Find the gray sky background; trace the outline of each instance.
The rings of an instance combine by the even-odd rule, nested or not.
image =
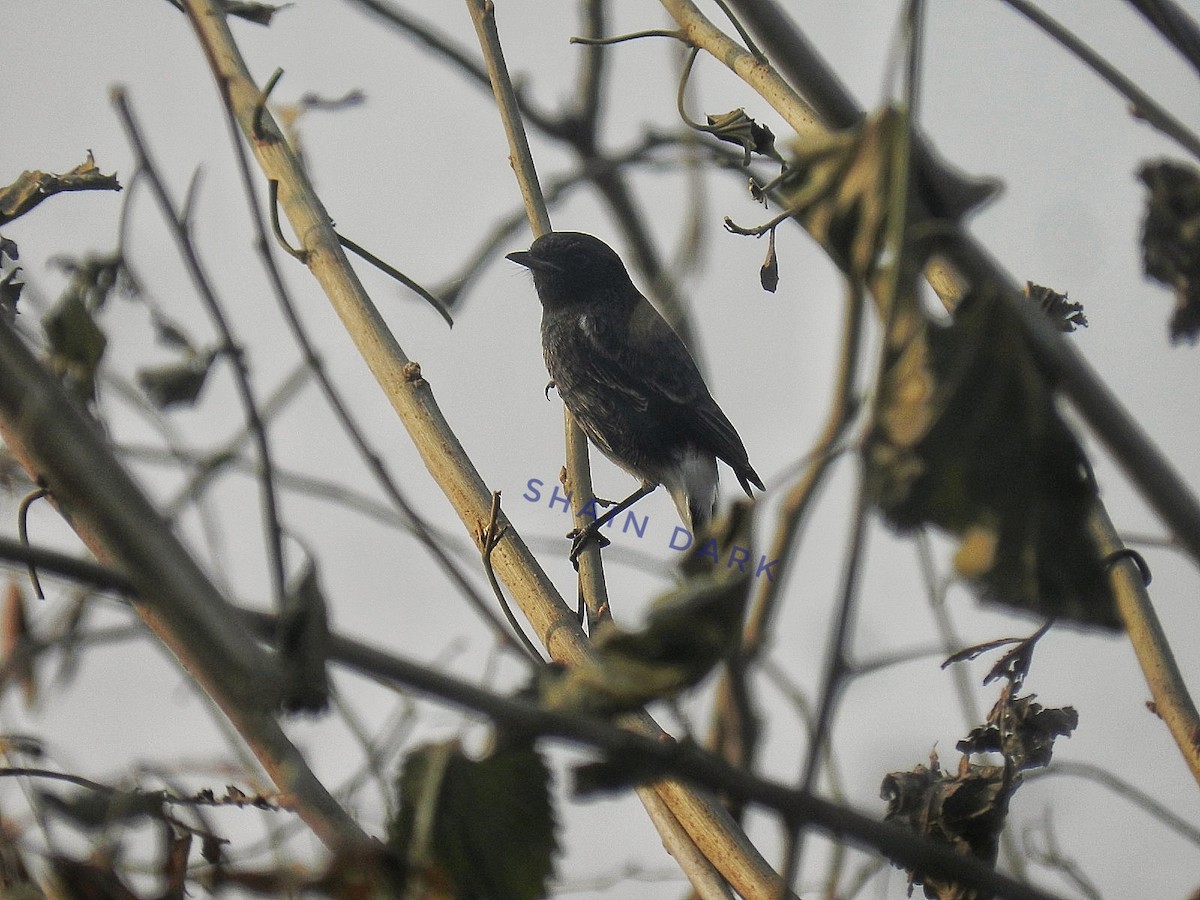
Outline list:
[[[1005,192],[973,220],[973,230],[1015,277],[1052,286],[1084,304],[1090,323],[1075,342],[1193,487],[1200,490],[1195,348],[1167,344],[1170,292],[1143,279],[1138,244],[1143,192],[1134,175],[1143,160],[1184,153],[1129,115],[1122,99],[996,0],[932,0],[920,122],[941,152],[967,172],[1001,178]],[[364,90],[367,103],[348,112],[309,114],[300,125],[312,177],[339,230],[429,286],[440,283],[519,200],[492,99],[439,59],[379,26],[350,2],[301,0],[267,29],[236,23],[233,32],[258,80],[285,69],[275,100]],[[45,0],[7,4],[4,14],[5,129],[0,148],[0,182],[28,169],[67,171],[92,150],[101,169],[129,178],[132,156],[107,97],[112,84],[125,84],[161,169],[180,199],[194,171],[203,173],[194,213],[196,241],[249,353],[259,397],[266,397],[298,363],[254,254],[251,231],[213,81],[184,17],[161,0],[119,3]],[[695,201],[703,204],[705,266],[685,280],[711,389],[738,429],[767,488],[764,522],[819,431],[829,400],[843,289],[831,266],[798,229],[780,229],[781,288],[771,296],[757,286],[764,243],[724,233],[722,216],[750,225],[765,218],[735,176],[708,175],[700,197],[682,174],[641,170],[634,183],[665,257],[675,253]],[[457,312],[454,330],[384,277],[360,265],[366,285],[489,485],[503,490],[506,511],[566,595],[574,597],[561,511],[524,499],[530,478],[554,485],[561,462],[561,404],[544,400],[536,298],[526,272],[497,258]],[[317,553],[338,628],[410,657],[436,659],[462,676],[514,685],[522,670],[510,660],[489,671],[490,638],[412,539],[339,505],[289,492],[283,505],[289,528]],[[226,755],[216,726],[164,655],[126,643],[95,650],[67,690],[50,690],[32,713],[11,693],[0,704],[0,731],[42,734],[63,766],[91,778],[115,778],[148,759],[185,769]],[[1193,822],[1200,812],[1196,788],[1161,723],[1144,708],[1148,694],[1127,641],[1058,629],[1041,646],[1028,686],[1046,706],[1075,705],[1082,722],[1054,757],[1106,765]],[[1014,830],[1038,829],[1052,808],[1055,838],[1107,897],[1182,897],[1197,888],[1198,851],[1105,789],[1062,777],[1026,784],[1013,803]],[[932,654],[853,683],[841,704],[833,744],[850,803],[879,814],[882,775],[924,762],[934,745],[951,768],[964,726],[950,677]],[[773,641],[773,657],[797,684],[815,694],[840,572],[853,467],[842,465],[821,497]],[[420,510],[467,548],[461,528],[316,286],[300,266],[282,258],[297,303],[335,378]],[[1042,4],[1190,125],[1200,122],[1198,78],[1122,1]],[[51,258],[112,249],[123,195],[58,196],[9,227],[29,282],[26,325],[64,284]],[[854,649],[860,660],[928,644],[934,634],[912,545],[874,528]],[[865,107],[885,98],[898,3],[791,3],[793,15]],[[566,880],[620,872],[627,865],[670,871],[657,837],[634,801],[626,798],[563,807]],[[567,43],[579,26],[570,3],[496,2],[508,62],[543,108],[570,98],[578,50]],[[677,57],[665,40],[613,47],[605,136],[614,149],[632,144],[646,127],[674,128]],[[222,540],[209,545],[193,513],[183,528],[222,583],[244,602],[264,604],[268,589],[253,481],[229,474],[212,494]],[[278,464],[376,497],[378,493],[312,386],[271,428]],[[675,514],[665,493],[638,504],[649,521],[646,537],[618,536],[605,558],[618,619],[633,620],[669,581]],[[150,292],[203,342],[212,334],[148,193],[139,188],[132,201],[129,254]],[[1156,605],[1190,685],[1200,684],[1196,567],[1174,554],[1147,548]],[[690,109],[693,118],[743,106],[788,144],[791,136],[761,100],[711,59],[700,59]],[[189,444],[215,448],[241,427],[228,372],[221,367],[196,411],[170,414],[170,423]],[[105,314],[111,371],[127,378],[149,361],[167,361],[138,306],[116,301]],[[788,781],[799,771],[800,730],[780,691],[766,686],[767,771]],[[1108,509],[1122,531],[1162,535],[1161,525],[1089,436]],[[321,773],[335,783],[360,755],[345,730],[330,722],[297,722],[294,731]],[[952,612],[966,643],[1031,632],[1035,623],[986,608],[957,587],[949,592]],[[107,385],[100,398],[121,446],[162,445],[159,430]],[[614,226],[592,199],[577,191],[550,213],[557,229],[590,231],[619,246]],[[345,700],[372,731],[397,710],[393,693],[344,679]],[[405,6],[477,52],[465,4],[414,1]],[[656,3],[613,2],[612,33],[664,25]],[[642,898],[682,889],[628,879],[572,896]],[[429,740],[461,732],[456,714],[426,709],[416,732]],[[146,462],[135,469],[157,498],[173,496],[179,473]],[[596,458],[597,491],[618,498],[633,489],[628,476]],[[544,180],[571,163],[536,134],[532,146]],[[34,516],[34,540],[74,546],[48,510]],[[754,815],[752,833],[769,856],[780,846],[774,821]],[[903,897],[903,875],[895,871],[866,896]],[[813,852],[801,886],[814,892],[822,852]],[[996,691],[981,688],[976,701],[985,713]],[[950,545],[938,542],[938,566],[947,571]],[[38,615],[63,608],[60,590]],[[990,664],[970,666],[975,685]]]

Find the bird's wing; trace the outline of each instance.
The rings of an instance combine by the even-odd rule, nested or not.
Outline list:
[[[628,328],[613,331],[585,330],[590,345],[587,357],[592,367],[591,377],[622,397],[636,409],[644,411],[729,464],[748,493],[747,481],[762,489],[761,480],[751,467],[743,444],[734,427],[711,396],[695,363],[683,342],[650,304],[643,299],[635,308]]]

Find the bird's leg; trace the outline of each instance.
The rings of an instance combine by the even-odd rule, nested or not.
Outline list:
[[[654,491],[658,485],[644,482],[641,486],[633,493],[581,529],[576,529],[567,535],[573,541],[569,558],[573,566],[578,569],[578,557],[590,541],[598,540],[601,547],[608,545],[609,541],[599,533],[599,529],[643,497]]]

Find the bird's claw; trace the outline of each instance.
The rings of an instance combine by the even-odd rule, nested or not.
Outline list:
[[[594,541],[600,549],[610,545],[611,541],[590,525],[582,529],[575,529],[566,535],[573,540],[569,558],[574,568],[578,571],[578,558],[586,548],[588,544]]]

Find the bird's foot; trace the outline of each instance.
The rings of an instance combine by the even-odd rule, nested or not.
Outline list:
[[[595,522],[581,529],[576,529],[567,534],[568,538],[572,539],[572,546],[569,556],[571,562],[576,571],[578,571],[578,558],[590,542],[594,541],[601,550],[612,542],[599,532]]]

